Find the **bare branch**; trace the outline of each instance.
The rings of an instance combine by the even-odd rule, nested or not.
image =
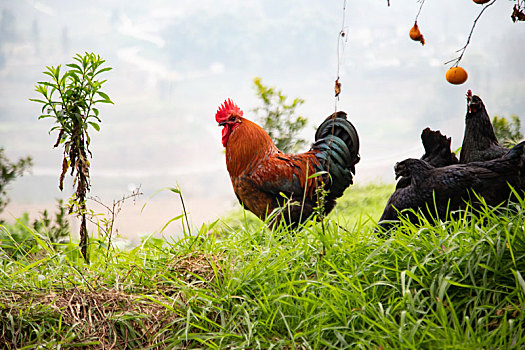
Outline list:
[[[462,48],[456,51],[457,52],[461,52],[461,54],[456,58],[445,62],[445,65],[455,61],[454,66],[458,66],[470,42],[473,32],[478,20],[479,20],[481,16],[487,8],[494,4],[497,0],[493,0],[493,1],[484,6],[474,21],[466,43]]]

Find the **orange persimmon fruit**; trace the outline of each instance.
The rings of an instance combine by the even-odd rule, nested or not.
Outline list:
[[[472,0],[477,4],[484,4],[490,1],[491,0]]]
[[[467,80],[468,76],[468,75],[465,69],[461,67],[457,66],[453,67],[451,67],[446,73],[446,79],[449,83],[457,85],[462,84]]]
[[[421,42],[422,46],[423,45],[425,44],[425,40],[418,27],[417,23],[416,21],[414,25],[410,30],[409,35],[412,40]]]

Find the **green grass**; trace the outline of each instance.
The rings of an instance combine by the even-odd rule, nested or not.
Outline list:
[[[379,184],[369,183],[371,184],[351,186],[345,193],[344,196],[337,200],[337,204],[333,211],[329,215],[329,220],[337,221],[339,225],[351,229],[358,225],[361,229],[368,228],[373,229],[382,213],[386,203],[395,188],[395,184]],[[252,213],[238,208],[222,220],[231,229],[240,229],[247,226],[254,228],[261,226],[261,221]]]
[[[525,201],[500,209],[485,208],[476,215],[465,213],[460,219],[435,224],[426,222],[418,227],[404,221],[387,239],[378,239],[373,231],[392,185],[370,185],[353,189],[341,200],[337,211],[327,219],[324,233],[320,224],[309,223],[294,233],[283,231],[272,232],[261,222],[237,213],[221,222],[203,226],[191,235],[169,242],[151,237],[144,239],[141,245],[129,251],[108,250],[103,241],[91,240],[92,265],[86,266],[80,259],[77,247],[71,244],[50,244],[44,234],[25,227],[36,243],[12,258],[8,255],[0,256],[0,340],[8,348],[47,348],[68,347],[133,349],[137,348],[330,349],[352,348],[375,349],[517,349],[525,347]],[[17,244],[8,240],[10,227],[4,226],[2,247]]]

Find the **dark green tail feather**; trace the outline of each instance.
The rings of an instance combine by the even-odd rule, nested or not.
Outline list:
[[[331,176],[325,180],[327,183],[326,189],[330,191],[329,195],[329,199],[335,199],[341,196],[347,187],[353,183],[353,174],[355,174],[355,165],[360,161],[359,150],[359,139],[358,134],[354,126],[347,120],[346,113],[340,111],[333,114],[326,119],[319,127],[315,135],[315,141],[311,149],[319,152],[316,156],[320,162],[320,167],[317,171],[327,171]]]

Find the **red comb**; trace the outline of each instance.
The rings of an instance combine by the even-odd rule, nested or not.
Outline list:
[[[467,96],[470,97],[474,96],[472,95],[472,91],[469,89],[467,92]]]
[[[215,117],[217,122],[221,122],[227,120],[231,114],[235,114],[239,116],[243,116],[243,111],[230,99],[228,99],[224,101],[224,102],[219,108],[216,113]]]

